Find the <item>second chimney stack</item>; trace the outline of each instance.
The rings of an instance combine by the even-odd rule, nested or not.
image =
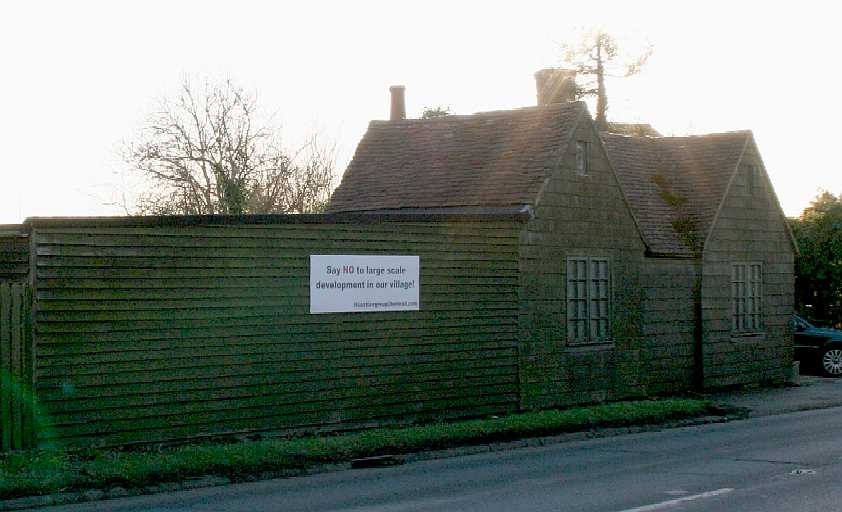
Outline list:
[[[557,68],[545,68],[535,73],[538,105],[546,105],[554,103],[561,103],[575,101],[576,97],[576,71]]]

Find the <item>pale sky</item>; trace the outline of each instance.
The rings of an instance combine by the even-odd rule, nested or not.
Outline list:
[[[138,2],[7,2],[0,6],[0,223],[19,223],[29,216],[122,215],[122,209],[107,203],[131,202],[139,184],[118,157],[122,142],[134,138],[159,98],[175,92],[185,77],[231,80],[257,95],[260,108],[279,125],[290,148],[317,131],[323,141],[336,142],[339,169],[343,171],[370,120],[388,117],[389,85],[405,84],[409,117],[419,116],[425,106],[448,106],[456,115],[535,105],[534,71],[562,64],[560,46],[579,28],[600,25],[632,46],[652,42],[655,52],[640,76],[608,84],[610,121],[649,122],[665,135],[681,135],[751,128],[786,215],[798,215],[820,189],[842,194],[842,168],[833,156],[840,143],[836,134],[842,117],[839,19],[829,2],[680,2],[580,2],[355,1],[351,2],[151,1]]]

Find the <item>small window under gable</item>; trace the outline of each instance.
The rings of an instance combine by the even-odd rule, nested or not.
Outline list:
[[[577,175],[585,175],[589,174],[590,168],[590,142],[580,140],[576,142],[576,154],[575,171]]]
[[[746,190],[747,194],[753,196],[758,194],[760,190],[761,180],[758,166],[751,164],[745,165],[745,176]]]

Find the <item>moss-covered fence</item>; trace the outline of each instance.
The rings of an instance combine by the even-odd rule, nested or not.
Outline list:
[[[34,437],[38,445],[82,446],[165,441],[233,433],[354,428],[374,424],[504,413],[518,410],[517,344],[519,263],[518,242],[522,219],[515,216],[405,216],[345,217],[313,216],[28,220],[30,243],[35,392],[40,422]],[[415,255],[420,257],[420,310],[312,315],[309,311],[309,256],[314,254]]]

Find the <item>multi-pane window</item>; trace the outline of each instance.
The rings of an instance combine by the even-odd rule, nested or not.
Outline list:
[[[737,332],[756,332],[762,330],[762,263],[734,263],[732,267],[732,329]]]
[[[577,175],[588,175],[590,168],[590,144],[586,141],[576,141],[576,154],[575,171]]]
[[[567,322],[568,342],[574,342],[602,341],[610,339],[610,276],[608,259],[603,258],[572,257],[567,259],[566,271],[567,279],[566,285],[567,295]]]

